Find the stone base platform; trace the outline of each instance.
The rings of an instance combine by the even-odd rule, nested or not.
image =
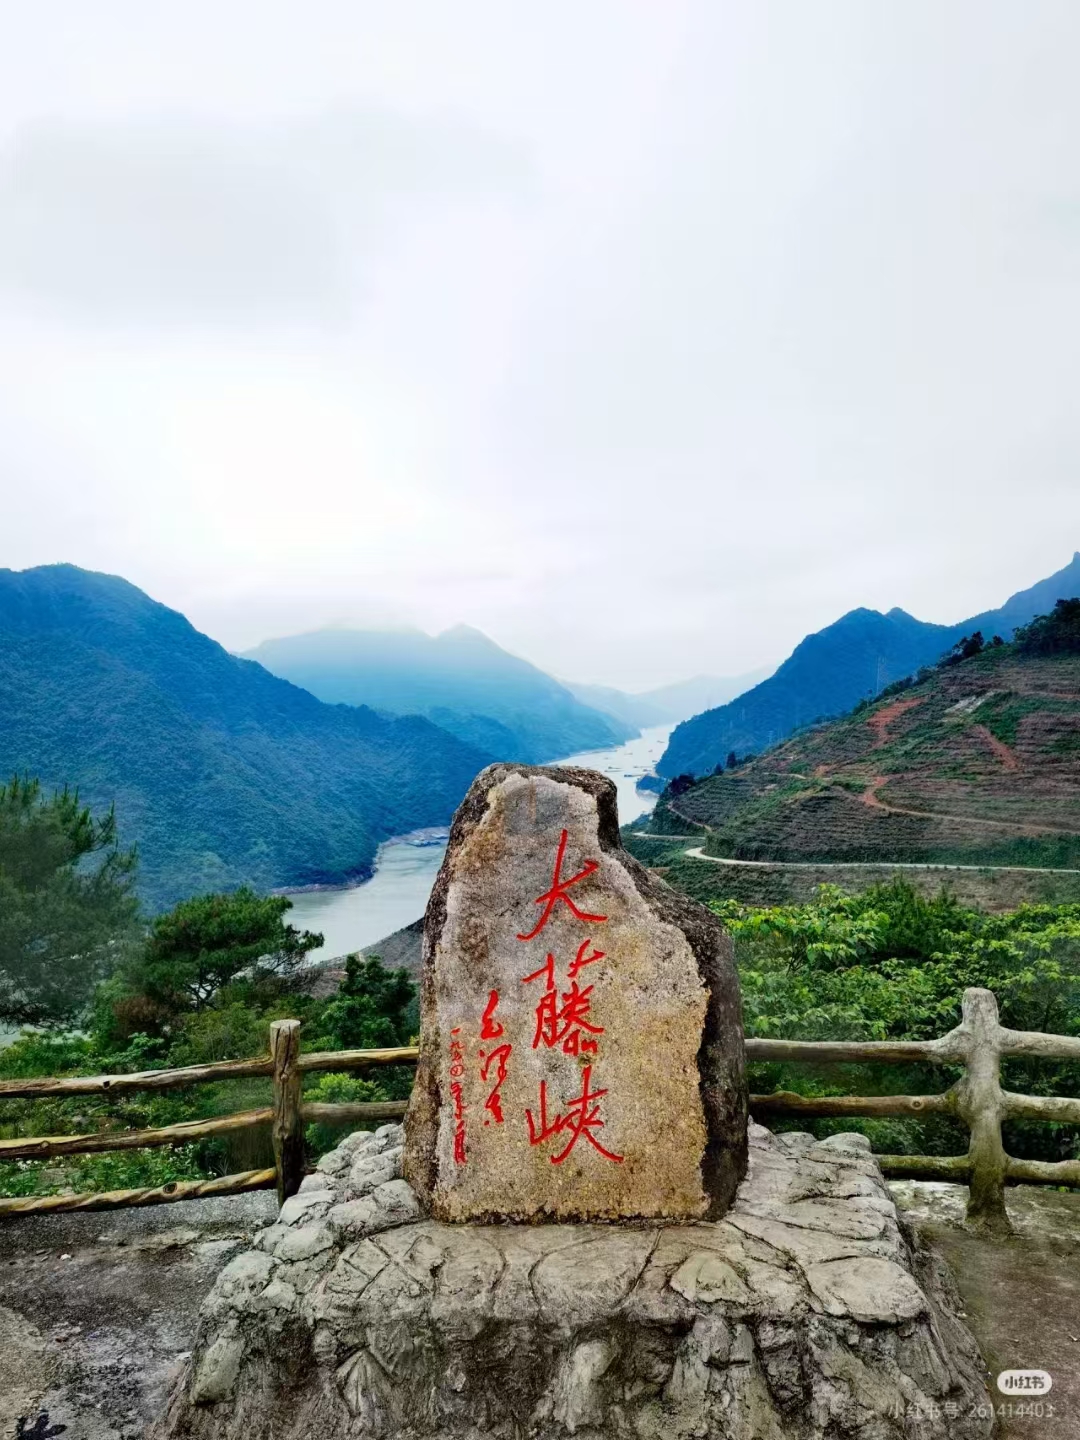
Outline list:
[[[993,1431],[984,1368],[941,1264],[906,1239],[880,1172],[862,1136],[775,1135],[751,1125],[749,1174],[723,1222],[659,1226],[449,1226],[422,1219],[415,1195],[400,1177],[401,1129],[388,1125],[374,1134],[354,1134],[325,1158],[274,1223],[223,1271],[204,1307],[199,1344],[154,1434],[162,1440],[595,1440],[974,1440]]]

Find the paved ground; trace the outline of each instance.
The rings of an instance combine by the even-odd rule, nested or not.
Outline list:
[[[980,1239],[962,1227],[967,1187],[941,1183],[901,1181],[889,1185],[900,1208],[944,1256],[956,1280],[970,1326],[993,1378],[1005,1369],[1042,1369],[1051,1373],[1054,1387],[1038,1413],[1005,1415],[1001,1421],[1000,1440],[1076,1440],[1080,1435],[1080,1194],[1026,1186],[1009,1189],[1006,1202],[1016,1235],[1007,1241]],[[995,1390],[995,1399],[1007,1409],[1010,1401]]]
[[[221,1267],[276,1210],[275,1196],[265,1193],[111,1213],[8,1218],[0,1221],[0,1438],[32,1440],[135,1440],[159,1409],[172,1378],[191,1346],[199,1305]],[[1016,1417],[1003,1423],[1001,1440],[1076,1440],[1080,1435],[1080,1194],[1021,1187],[1009,1191],[1009,1208],[1018,1235],[1007,1242],[981,1240],[962,1229],[965,1189],[955,1185],[897,1181],[890,1187],[904,1212],[942,1252],[955,1275],[970,1324],[993,1376],[1008,1368],[1042,1368],[1053,1374],[1052,1415]]]
[[[276,1196],[263,1193],[115,1212],[3,1218],[0,1228],[0,1437],[26,1436],[26,1440],[51,1440],[63,1425],[66,1440],[134,1440],[161,1407],[168,1385],[192,1343],[198,1307],[220,1269],[258,1227],[276,1214]]]

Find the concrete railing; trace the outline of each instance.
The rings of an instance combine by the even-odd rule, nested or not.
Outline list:
[[[961,1024],[938,1040],[842,1043],[748,1039],[747,1059],[761,1061],[888,1063],[926,1062],[964,1068],[965,1075],[947,1090],[936,1095],[856,1097],[805,1097],[786,1092],[751,1097],[751,1109],[759,1121],[771,1115],[879,1117],[952,1114],[969,1129],[969,1148],[964,1156],[878,1155],[880,1165],[886,1176],[966,1182],[969,1187],[967,1218],[984,1229],[1008,1231],[1004,1192],[1006,1184],[1025,1183],[1080,1186],[1080,1160],[1049,1162],[1017,1159],[1006,1154],[1001,1133],[1002,1120],[1012,1117],[1080,1124],[1080,1099],[1021,1095],[1000,1088],[1000,1060],[1010,1057],[1080,1060],[1080,1038],[1013,1030],[1000,1026],[996,998],[990,990],[970,988],[963,993]]]

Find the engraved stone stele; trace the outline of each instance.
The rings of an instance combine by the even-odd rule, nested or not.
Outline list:
[[[638,865],[620,844],[615,786],[590,770],[497,764],[480,773],[459,809],[425,919],[419,1065],[406,1123],[405,1175],[434,1219],[459,1222],[719,1218],[728,1208],[746,1168],[747,1101],[740,1000],[730,941],[714,916]]]

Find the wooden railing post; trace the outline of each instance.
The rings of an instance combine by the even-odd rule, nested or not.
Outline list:
[[[279,1204],[298,1192],[304,1174],[304,1148],[301,1097],[302,1076],[299,1064],[300,1048],[300,1022],[296,1020],[281,1020],[272,1023],[270,1029],[270,1050],[273,1067],[273,1111],[272,1134],[276,1168]]]
[[[990,990],[969,987],[964,993],[962,1005],[963,1020],[959,1029],[963,1039],[965,1075],[956,1088],[957,1114],[967,1123],[970,1133],[968,1157],[970,1168],[967,1220],[979,1228],[993,1233],[1006,1234],[1011,1232],[1005,1201],[1005,1185],[1008,1163],[1001,1136],[1001,1123],[1006,1107],[1000,1083],[1000,1061],[1004,1033],[999,1023],[996,997]]]

